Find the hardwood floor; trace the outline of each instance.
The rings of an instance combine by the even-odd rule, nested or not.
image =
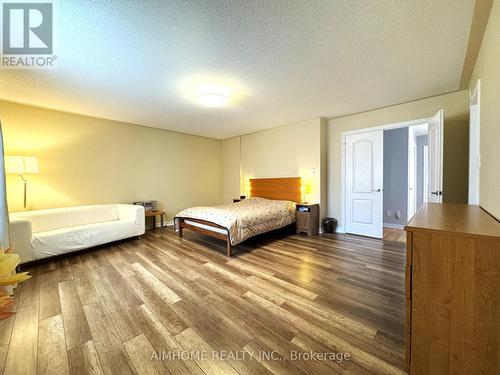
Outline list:
[[[235,374],[370,374],[404,374],[404,245],[354,236],[333,234],[313,237],[284,234],[255,238],[235,247],[235,257],[226,259],[224,242],[188,232],[180,240],[170,228],[146,233],[142,239],[117,244],[31,268],[33,278],[16,289],[17,313],[13,319],[0,322],[0,374],[60,374]],[[349,353],[350,359],[335,361],[328,356],[309,358],[312,353]],[[155,360],[170,353],[182,358],[163,360]]]
[[[399,229],[383,227],[383,238],[385,241],[406,243],[406,233],[403,229]]]

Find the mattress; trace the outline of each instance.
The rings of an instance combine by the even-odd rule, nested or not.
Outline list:
[[[236,245],[253,236],[273,230],[281,228],[295,222],[296,218],[296,207],[294,202],[278,200],[272,200],[254,197],[242,200],[238,203],[209,207],[195,207],[189,208],[180,212],[176,215],[176,219],[181,218],[185,219],[186,223],[206,229],[224,234],[229,233],[229,238],[232,245]],[[214,223],[226,228],[227,232],[219,228],[210,227],[202,224],[189,221],[189,219],[198,219]]]

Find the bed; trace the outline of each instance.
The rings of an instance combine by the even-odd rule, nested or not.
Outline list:
[[[232,247],[253,236],[281,228],[291,224],[296,221],[296,203],[301,202],[301,181],[299,177],[281,178],[250,179],[250,197],[239,202],[225,205],[209,207],[192,207],[178,213],[174,220],[177,233],[182,238],[184,228],[226,241],[227,256],[232,256]]]

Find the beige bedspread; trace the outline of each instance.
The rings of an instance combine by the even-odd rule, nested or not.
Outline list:
[[[290,201],[272,200],[261,198],[247,198],[237,203],[210,207],[194,207],[183,210],[176,215],[176,218],[186,218],[199,219],[215,223],[228,229],[231,244],[235,245],[255,235],[263,233],[283,227],[292,223],[296,220],[296,210],[295,203]]]

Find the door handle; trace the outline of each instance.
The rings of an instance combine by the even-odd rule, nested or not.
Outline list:
[[[438,191],[434,191],[430,193],[437,196],[438,196],[442,195],[442,191],[436,190]]]
[[[377,190],[372,189],[372,192],[380,192],[383,190],[379,189],[375,189]]]

